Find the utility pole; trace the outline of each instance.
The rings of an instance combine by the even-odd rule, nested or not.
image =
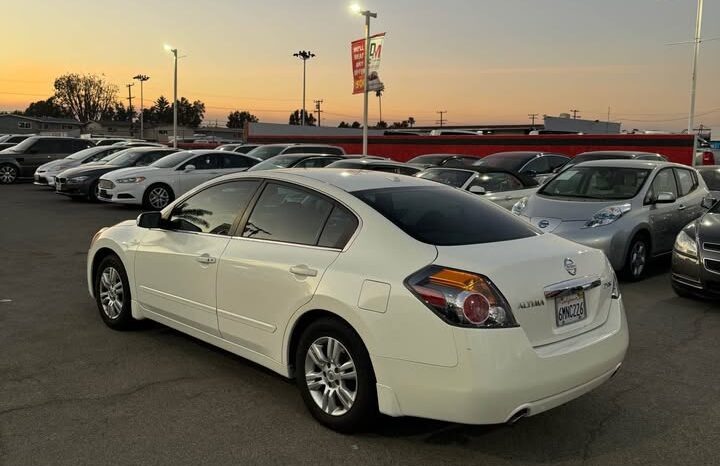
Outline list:
[[[147,75],[139,74],[133,77],[133,79],[140,81],[140,138],[144,140],[144,107],[143,84],[144,82],[150,79]]]
[[[580,110],[574,109],[570,110],[570,111],[573,115],[573,119],[577,119],[578,118],[577,114],[578,114]]]
[[[448,121],[443,117],[447,112],[447,110],[442,110],[444,111],[437,111],[436,114],[437,112],[440,116],[439,120],[436,120],[436,123],[439,123],[440,128],[442,128],[445,121]]]
[[[695,107],[696,95],[697,71],[701,39],[701,32],[703,8],[703,0],[698,0],[696,16],[696,22],[694,42],[694,52],[692,66],[691,95],[690,111],[688,121],[688,133],[692,134],[694,130]]]
[[[377,92],[376,90],[376,96],[378,97],[379,103],[379,121],[383,121],[382,112],[382,98],[383,92],[382,90],[378,90]]]
[[[306,115],[306,61],[316,56],[315,54],[309,51],[301,50],[301,51],[294,53],[293,56],[302,60],[303,62],[303,87],[302,106],[301,125],[305,127],[307,118]]]
[[[320,99],[318,100],[314,100],[315,107],[315,111],[317,114],[317,124],[319,128],[321,125],[321,113],[323,112],[321,109],[321,105],[324,101]]]
[[[133,136],[132,125],[133,110],[132,103],[132,99],[133,99],[131,91],[131,87],[134,86],[134,82],[126,85],[128,89],[128,99],[129,103],[128,108],[128,119],[130,123],[130,135]]]
[[[531,120],[531,126],[534,130],[535,122],[536,118],[540,115],[536,113],[530,113],[532,114],[528,114],[528,116]]]

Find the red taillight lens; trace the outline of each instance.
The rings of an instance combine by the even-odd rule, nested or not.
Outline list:
[[[430,266],[410,276],[406,281],[407,288],[429,308],[449,324],[465,327],[482,328],[497,328],[518,326],[506,300],[488,278],[478,274],[437,266]]]
[[[713,152],[709,151],[704,151],[702,155],[702,164],[705,165],[713,165],[715,164]]]

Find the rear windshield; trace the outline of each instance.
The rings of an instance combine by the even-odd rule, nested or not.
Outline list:
[[[296,162],[302,159],[296,156],[290,155],[289,156],[279,155],[266,160],[254,166],[249,169],[251,171],[255,171],[273,169],[287,168],[292,166]]]
[[[433,164],[437,164],[452,156],[448,155],[442,154],[440,155],[426,155],[418,156],[409,160],[408,163],[414,163]]]
[[[495,154],[484,157],[473,164],[480,166],[486,166],[514,171],[519,171],[527,162],[535,157],[534,153],[530,155],[520,154]]]
[[[708,189],[714,191],[720,191],[720,169],[701,169],[700,173],[703,179],[707,185]]]
[[[539,194],[551,197],[563,197],[608,200],[619,199],[629,199],[636,196],[650,174],[650,169],[610,167],[588,167],[578,166],[569,168],[557,175],[538,191]]]
[[[474,174],[473,172],[460,170],[431,169],[417,175],[418,177],[441,183],[447,185],[458,188],[462,187]]]
[[[413,238],[424,243],[440,246],[450,246],[498,242],[530,237],[539,234],[529,224],[501,208],[474,195],[455,189],[443,186],[424,186],[408,188],[390,188],[356,191],[351,193],[369,205]]]

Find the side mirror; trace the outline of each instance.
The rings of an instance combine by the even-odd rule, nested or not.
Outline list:
[[[655,203],[663,204],[664,203],[672,203],[676,201],[676,197],[674,193],[668,192],[662,192],[657,195],[657,196],[655,200]]]
[[[161,212],[157,211],[151,211],[149,212],[144,212],[139,215],[136,222],[138,227],[145,228],[159,228],[162,224],[162,216]]]
[[[718,200],[711,196],[707,196],[702,199],[701,206],[704,208],[709,209],[713,207],[717,201]]]
[[[197,168],[193,165],[186,165],[184,169],[185,172],[191,172],[195,170]]]
[[[469,187],[469,191],[472,193],[479,194],[483,195],[486,194],[486,191],[484,187],[476,185]]]

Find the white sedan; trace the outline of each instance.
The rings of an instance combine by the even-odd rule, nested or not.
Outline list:
[[[178,196],[206,181],[226,174],[243,171],[261,161],[243,154],[225,151],[207,150],[188,150],[169,155],[145,167],[134,167],[115,170],[100,177],[98,199],[109,202],[128,204],[139,204],[148,209],[158,210],[164,208]]]
[[[253,361],[295,381],[312,416],[327,426],[346,433],[368,426],[379,412],[392,416],[417,416],[463,423],[504,423],[548,410],[592,390],[613,376],[621,366],[630,339],[623,305],[613,270],[602,252],[539,231],[503,209],[468,193],[426,180],[377,172],[312,169],[267,171],[224,176],[200,186],[165,208],[99,231],[91,241],[87,266],[89,290],[105,323],[114,330],[133,327],[139,319],[155,320]]]

